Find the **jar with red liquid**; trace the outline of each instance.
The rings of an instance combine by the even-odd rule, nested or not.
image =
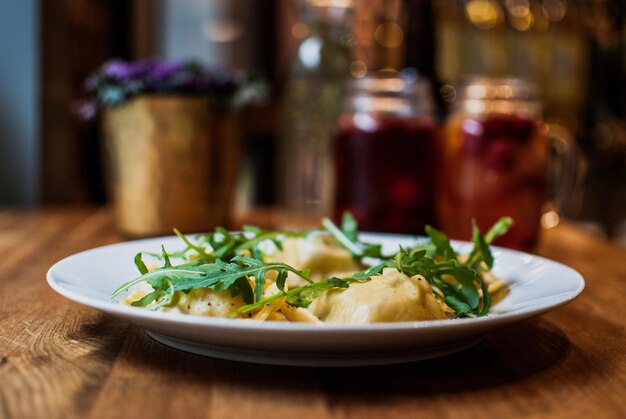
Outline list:
[[[352,81],[344,106],[344,111],[336,125],[334,133],[334,159],[335,175],[334,216],[338,221],[345,211],[349,211],[356,217],[361,230],[401,233],[423,233],[425,224],[433,224],[435,220],[435,180],[438,156],[439,127],[434,114],[434,103],[429,84],[411,74],[384,76],[369,76]]]
[[[538,88],[532,83],[518,79],[504,79],[476,78],[458,88],[454,111],[446,123],[438,187],[437,202],[439,225],[451,238],[466,240],[471,239],[472,219],[476,222],[481,231],[485,231],[502,216],[511,216],[516,224],[496,244],[523,250],[532,250],[538,239],[542,210],[546,197],[548,161],[547,125],[542,122]]]

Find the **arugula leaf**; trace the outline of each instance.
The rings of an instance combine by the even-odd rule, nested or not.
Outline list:
[[[446,234],[440,231],[429,225],[425,227],[426,234],[430,237],[432,243],[435,247],[435,251],[436,255],[442,256],[447,260],[456,259],[458,256],[455,250],[451,247],[449,239]]]
[[[219,226],[214,232],[197,237],[198,244],[193,243],[175,229],[187,247],[183,252],[168,253],[163,246],[161,254],[141,253],[136,255],[134,261],[141,275],[115,290],[113,298],[135,285],[144,282],[150,285],[153,291],[131,305],[155,310],[169,304],[176,292],[189,292],[195,289],[207,288],[219,291],[228,290],[233,297],[240,295],[246,304],[230,316],[233,317],[247,313],[277,299],[285,298],[288,304],[298,307],[307,307],[322,293],[337,288],[346,288],[355,282],[369,281],[373,275],[380,274],[385,267],[394,268],[410,277],[417,275],[423,276],[430,284],[435,295],[447,304],[460,316],[481,316],[487,314],[491,305],[491,300],[487,286],[480,274],[480,270],[492,268],[494,260],[488,245],[496,238],[505,233],[512,224],[512,220],[504,216],[483,236],[474,222],[472,232],[474,247],[464,264],[460,261],[447,236],[442,232],[430,226],[425,227],[430,241],[407,250],[401,247],[394,256],[383,256],[380,245],[366,243],[358,241],[358,226],[354,217],[346,212],[339,229],[330,219],[323,219],[323,227],[357,259],[370,256],[383,261],[348,278],[328,278],[315,283],[310,280],[310,270],[300,271],[283,263],[263,261],[264,254],[259,244],[269,241],[281,250],[283,239],[291,236],[302,237],[311,231],[297,232],[266,231],[254,226],[245,226],[242,233],[231,233]],[[266,274],[270,271],[276,271],[276,285],[281,292],[262,300],[265,287]],[[304,278],[310,284],[286,291],[286,280],[290,272]],[[148,270],[142,259],[142,254],[154,255],[163,261],[163,267],[152,271]],[[185,257],[191,250],[200,259],[172,267],[170,256]],[[252,276],[255,280],[253,287],[249,280]]]
[[[335,288],[348,288],[351,283],[369,281],[373,275],[379,274],[385,266],[385,263],[381,263],[366,270],[366,271],[357,273],[348,278],[340,278],[334,277],[330,278],[286,291],[281,292],[264,299],[248,305],[241,307],[229,317],[236,317],[259,308],[268,303],[285,297],[287,304],[297,307],[301,307],[306,308],[322,293]]]
[[[471,307],[467,304],[461,301],[452,295],[446,295],[444,298],[444,302],[454,310],[458,313],[467,314],[472,312]]]
[[[144,297],[137,301],[132,302],[131,305],[133,306],[140,307],[144,307],[148,305],[154,301],[158,298],[161,292],[162,291],[156,291],[156,290],[152,292],[144,296]]]
[[[232,286],[228,288],[229,292],[230,292],[232,297],[237,297],[235,296],[241,295],[244,302],[249,301],[254,301],[254,294],[246,277],[240,277],[233,282]]]
[[[341,231],[345,234],[347,238],[353,242],[356,242],[358,239],[358,224],[356,220],[353,215],[349,212],[345,212],[342,218]]]
[[[169,257],[165,249],[164,245],[161,246],[162,251],[162,255],[164,262],[164,267],[171,267],[172,265]]]
[[[187,291],[200,288],[211,288],[219,291],[227,289],[238,279],[244,277],[264,278],[265,273],[272,270],[292,272],[306,280],[310,281],[307,274],[283,263],[272,262],[267,263],[260,260],[245,256],[235,256],[229,264],[218,259],[214,264],[208,264],[203,266],[204,276],[199,278],[193,276],[182,282],[177,283],[174,287],[175,291]],[[255,297],[259,298],[262,293],[262,289],[255,287]],[[264,284],[264,279],[260,279],[259,282]],[[246,301],[248,304],[252,301]]]
[[[335,288],[341,288],[345,289],[349,287],[350,282],[336,277],[332,277],[318,282],[313,285],[297,288],[286,293],[285,292],[286,303],[292,306],[306,308],[321,294]]]
[[[125,283],[113,292],[112,296],[114,297],[118,296],[121,292],[126,291],[133,286],[143,282],[149,283],[152,287],[163,288],[162,281],[166,278],[171,281],[184,280],[188,278],[194,277],[198,278],[206,275],[202,269],[203,261],[196,261],[172,267],[165,267],[154,270],[142,275],[139,277]]]
[[[363,256],[363,250],[355,240],[352,240],[329,219],[325,217],[322,221],[322,225],[326,228],[326,230],[334,236],[336,240],[348,250],[353,256],[358,258]]]
[[[194,247],[188,240],[186,241],[189,247],[199,253],[201,258],[211,262],[217,258],[224,260],[229,260],[233,257],[249,252],[251,256],[258,259],[262,259],[265,255],[260,246],[263,242],[270,241],[280,250],[282,250],[282,244],[285,238],[290,237],[300,237],[305,235],[305,232],[273,231],[269,231],[253,226],[244,226],[243,232],[232,233],[221,227],[217,227],[214,232],[198,236],[196,239],[200,242],[206,243],[213,251],[206,256],[200,254],[202,247],[198,246]]]
[[[152,286],[154,291],[132,305],[145,307],[153,303],[149,308],[156,309],[170,303],[175,292],[189,292],[195,289],[206,288],[218,291],[228,290],[232,296],[241,295],[246,304],[250,304],[261,299],[264,289],[266,272],[277,271],[283,287],[288,272],[292,272],[310,282],[310,273],[306,271],[300,271],[288,265],[281,263],[266,263],[260,260],[246,256],[237,256],[232,258],[230,262],[225,262],[217,259],[212,263],[198,261],[176,266],[168,266],[169,262],[162,268],[148,272],[137,278],[124,284],[113,293],[113,298],[134,285],[145,282]],[[246,278],[255,277],[254,290]]]
[[[514,220],[510,217],[502,217],[492,226],[485,236],[485,240],[487,244],[491,244],[495,239],[503,235],[514,225]]]
[[[388,258],[382,255],[382,246],[378,244],[365,243],[358,240],[358,226],[356,220],[350,213],[345,213],[342,222],[342,229],[336,226],[330,219],[326,218],[322,220],[323,227],[345,248],[352,254],[353,258],[360,260],[364,257],[369,257],[381,259]]]
[[[186,236],[185,236],[178,230],[174,227],[174,232],[178,237],[182,239],[185,244],[187,245],[188,249],[191,249],[195,251],[201,259],[203,259],[208,262],[212,261],[216,259],[215,255],[210,254],[202,247],[195,244],[188,240]]]
[[[455,282],[452,283],[451,293],[456,297],[468,305],[474,311],[478,309],[480,297],[474,281],[481,281],[476,272],[466,266],[460,265],[456,262],[447,266],[437,266],[434,270],[432,274],[440,277],[444,281],[449,280],[453,278]]]
[[[466,264],[475,269],[482,270],[481,266],[483,262],[485,263],[487,272],[493,268],[494,261],[493,256],[489,247],[489,244],[498,237],[506,233],[513,224],[513,220],[509,217],[502,217],[492,227],[485,236],[482,235],[474,219],[472,222],[472,239],[474,246],[468,257]]]
[[[251,238],[247,239],[235,248],[235,251],[239,253],[245,250],[249,250],[255,256],[255,251],[259,251],[258,257],[262,257],[262,253],[258,248],[259,244],[265,241],[270,241],[280,250],[282,250],[282,243],[285,237],[301,237],[304,233],[298,233],[282,231],[270,232],[259,229],[251,230],[250,226],[247,226],[246,231],[250,232],[254,231],[255,235]]]
[[[417,275],[424,277],[429,282],[435,294],[440,296],[446,301],[451,301],[450,307],[454,309],[457,314],[462,315],[470,314],[479,316],[487,313],[491,303],[486,285],[478,273],[472,268],[453,259],[438,261],[430,256],[425,249],[413,249],[409,251],[401,249],[394,259],[386,262],[386,266],[394,268],[410,277]],[[481,287],[482,295],[478,292],[477,286]]]
[[[134,261],[134,262],[138,269],[141,274],[145,274],[148,273],[148,269],[142,259],[142,253],[140,252],[135,256]]]
[[[483,316],[488,314],[490,308],[492,303],[491,296],[489,292],[488,287],[484,280],[483,281],[478,274],[478,278],[481,289],[482,295],[482,309],[478,313],[474,313],[478,316]]]
[[[286,280],[288,276],[288,272],[284,270],[278,272],[276,280],[276,284],[277,288],[281,291],[284,291],[286,283]],[[311,274],[306,272],[305,276],[309,276]]]
[[[474,246],[468,257],[467,265],[477,269],[481,269],[481,263],[484,262],[487,268],[486,270],[490,270],[493,266],[493,257],[485,238],[481,233],[474,220],[473,219],[472,234],[472,239]]]

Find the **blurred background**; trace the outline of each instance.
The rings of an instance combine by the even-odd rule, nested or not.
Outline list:
[[[561,210],[564,216],[584,223],[626,245],[626,7],[623,0],[326,0],[311,1],[269,0],[37,0],[5,1],[0,2],[0,52],[4,58],[0,66],[0,205],[25,207],[66,204],[102,204],[108,201],[103,174],[100,121],[81,122],[70,111],[73,102],[81,97],[84,78],[110,58],[136,60],[151,57],[189,59],[241,69],[267,81],[269,98],[243,110],[245,123],[241,125],[244,151],[236,202],[238,209],[276,206],[281,200],[280,169],[284,156],[279,145],[285,117],[298,121],[302,116],[285,115],[285,102],[302,100],[293,95],[298,65],[316,67],[315,56],[321,45],[308,41],[313,32],[330,37],[341,46],[332,60],[347,58],[348,77],[358,78],[382,70],[390,72],[411,68],[431,85],[437,117],[444,120],[450,111],[448,101],[454,96],[457,81],[467,74],[525,77],[537,81],[542,91],[544,120],[566,128],[586,159],[586,175]],[[312,17],[305,7],[334,8],[333,12]],[[311,90],[300,94],[314,96]]]

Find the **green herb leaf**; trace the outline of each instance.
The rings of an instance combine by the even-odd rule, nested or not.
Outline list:
[[[489,270],[493,267],[493,257],[488,245],[484,237],[481,233],[474,220],[473,219],[472,234],[472,239],[474,246],[468,258],[467,265],[477,269],[481,269],[481,263],[484,262]]]
[[[208,262],[210,262],[216,259],[214,255],[207,253],[206,249],[193,243],[185,236],[181,232],[175,228],[174,233],[180,238],[181,238],[188,248],[194,250],[200,258]]]
[[[113,297],[135,285],[144,282],[150,284],[154,291],[149,297],[145,297],[136,305],[155,303],[151,308],[157,308],[169,304],[174,293],[179,291],[186,292],[196,289],[206,288],[218,291],[227,290],[234,296],[240,294],[246,304],[250,304],[261,299],[264,289],[266,272],[277,271],[283,287],[288,272],[292,272],[310,282],[309,271],[302,272],[282,263],[267,263],[251,257],[243,256],[236,256],[228,263],[217,259],[212,264],[199,261],[176,266],[166,266],[147,273],[123,285],[114,292]],[[253,290],[247,278],[255,277],[255,285]]]
[[[475,271],[465,266],[456,263],[448,266],[437,266],[434,271],[434,274],[441,276],[446,275],[450,278],[454,278],[457,282],[452,284],[452,289],[455,297],[460,299],[471,307],[472,310],[476,310],[479,305],[480,297],[475,282],[480,280]]]
[[[467,304],[459,300],[454,296],[450,295],[446,295],[444,299],[445,303],[458,313],[464,314],[471,313],[472,311],[471,307]]]
[[[484,262],[487,268],[486,267],[487,272],[493,268],[494,260],[489,245],[496,238],[506,233],[513,224],[511,217],[503,217],[494,224],[494,225],[485,236],[482,235],[474,220],[473,219],[472,234],[472,239],[474,246],[468,257],[466,264],[475,269],[482,270],[481,264]]]
[[[172,265],[169,257],[165,249],[164,245],[161,246],[162,250],[162,257],[164,261],[164,267],[171,267]]]
[[[355,218],[350,213],[346,212],[343,217],[342,226],[341,230],[329,219],[325,217],[322,221],[322,225],[337,241],[340,244],[350,252],[355,259],[360,260],[364,257],[369,257],[381,259],[389,258],[382,255],[382,246],[378,244],[365,243],[358,240],[358,226]]]
[[[396,269],[410,277],[420,275],[429,282],[435,295],[443,300],[460,316],[482,316],[488,313],[491,303],[487,285],[480,275],[481,268],[491,269],[494,260],[488,243],[506,232],[512,224],[512,220],[506,217],[499,220],[484,237],[474,223],[472,231],[473,249],[465,263],[460,262],[457,253],[444,233],[430,226],[425,227],[430,240],[411,249],[400,248],[398,253],[391,257],[382,256],[380,245],[365,243],[358,240],[357,221],[348,213],[343,217],[341,230],[327,218],[323,220],[324,228],[357,259],[369,256],[383,260],[379,264],[346,278],[333,277],[317,282],[310,281],[310,270],[300,271],[283,263],[263,261],[264,255],[260,244],[269,240],[280,249],[285,238],[292,236],[304,236],[310,232],[269,232],[253,226],[246,226],[243,233],[231,233],[219,226],[213,233],[197,237],[198,244],[193,243],[179,232],[175,231],[188,247],[182,252],[168,254],[163,246],[161,255],[153,255],[164,261],[164,267],[152,271],[148,270],[140,253],[135,256],[135,264],[142,275],[124,284],[113,293],[114,297],[140,283],[147,283],[153,288],[152,292],[132,304],[154,310],[170,304],[176,292],[189,292],[196,289],[228,290],[232,296],[241,296],[246,305],[235,312],[232,317],[247,313],[277,299],[286,298],[287,303],[297,307],[307,307],[322,293],[332,289],[347,288],[353,283],[367,281],[387,267]],[[276,285],[280,292],[262,300],[268,271],[276,271]],[[286,280],[290,272],[305,279],[310,284],[286,291]],[[170,256],[184,257],[188,251],[195,252],[200,259],[172,267]],[[250,283],[249,278],[254,278],[254,287]],[[251,256],[243,256],[246,251]]]
[[[131,303],[132,306],[141,307],[145,307],[157,299],[160,294],[160,291],[153,291],[145,296],[139,300]]]
[[[359,258],[363,256],[363,251],[356,241],[352,240],[329,219],[324,217],[322,224],[326,229],[330,233],[334,236],[336,240],[350,252],[354,257]]]
[[[276,280],[276,284],[277,288],[281,291],[285,291],[286,280],[288,276],[288,272],[284,270],[278,272]]]
[[[439,261],[429,255],[426,250],[420,248],[407,251],[403,249],[391,260],[386,262],[386,266],[394,268],[410,277],[417,275],[424,277],[433,288],[433,292],[446,300],[446,296],[454,299],[455,306],[451,306],[455,311],[457,315],[467,315],[468,313],[476,315],[483,315],[487,313],[491,303],[486,285],[478,273],[472,268],[453,259]],[[470,310],[455,303],[460,302],[466,305]],[[482,299],[478,290],[479,286],[482,291]]]
[[[353,215],[349,212],[345,212],[342,219],[341,230],[350,241],[355,242],[358,240],[358,224],[356,220]]]
[[[497,238],[505,234],[514,224],[513,218],[508,217],[502,217],[492,226],[485,236],[485,240],[487,244],[491,244]]]
[[[135,264],[141,274],[145,274],[149,272],[145,264],[142,259],[142,253],[140,252],[135,256],[134,261]]]
[[[112,297],[115,298],[121,293],[140,283],[145,282],[149,283],[153,288],[156,287],[162,290],[164,286],[162,281],[166,278],[172,278],[175,280],[182,280],[191,277],[201,277],[205,275],[200,265],[204,263],[202,260],[197,262],[191,262],[173,267],[156,269],[123,284],[113,292]]]
[[[458,256],[455,250],[451,247],[449,239],[446,234],[440,231],[429,225],[428,224],[425,228],[426,233],[430,238],[436,249],[436,254],[443,257],[447,260],[452,259],[456,259]]]
[[[372,276],[380,273],[386,265],[383,263],[378,265],[374,266],[363,272],[355,274],[349,278],[340,278],[334,277],[289,290],[278,293],[267,298],[242,307],[232,314],[231,317],[236,317],[262,307],[263,305],[282,298],[286,298],[287,303],[295,307],[301,307],[306,308],[322,293],[334,288],[348,288],[351,283],[356,282],[362,282],[370,280]]]

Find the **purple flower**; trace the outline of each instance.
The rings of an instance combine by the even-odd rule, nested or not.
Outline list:
[[[111,60],[104,64],[102,68],[101,72],[103,76],[108,77],[115,79],[122,80],[128,79],[134,77],[136,72],[132,66],[121,60]]]
[[[168,79],[172,77],[182,73],[185,69],[185,64],[181,62],[170,61],[156,62],[150,72],[151,79],[156,82]]]
[[[148,59],[132,62],[128,62],[118,59],[113,59],[102,65],[100,69],[85,80],[83,88],[88,97],[72,106],[74,113],[85,119],[92,119],[101,107],[118,105],[140,94],[183,94],[206,95],[219,107],[227,107],[233,105],[238,91],[247,83],[245,78],[241,73],[219,67],[210,68],[194,61],[164,60]]]
[[[106,62],[102,67],[100,73],[104,76],[121,82],[125,82],[144,77],[152,72],[160,63],[151,59],[134,62],[126,62],[122,60],[116,59]]]
[[[136,78],[145,77],[150,74],[159,63],[159,61],[152,59],[147,59],[139,61],[128,63],[128,65],[131,69],[132,77]]]

